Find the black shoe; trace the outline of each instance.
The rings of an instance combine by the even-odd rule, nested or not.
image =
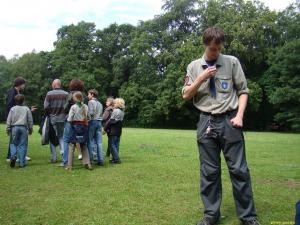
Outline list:
[[[260,225],[260,224],[256,218],[252,218],[254,219],[246,220],[242,220],[242,224],[245,225]]]
[[[114,164],[121,164],[121,160],[112,160],[114,159],[110,160],[109,159],[109,163]]]
[[[57,164],[57,160],[55,160],[51,159],[50,162],[51,163],[55,164],[56,162]]]
[[[11,168],[15,167],[15,165],[17,157],[15,156],[13,156],[10,161],[10,166]]]
[[[103,161],[101,161],[96,163],[98,164],[96,165],[100,166],[104,166],[104,165]]]
[[[214,225],[218,224],[219,220],[218,218],[205,216],[204,218],[203,216],[203,219],[199,221],[196,225]]]

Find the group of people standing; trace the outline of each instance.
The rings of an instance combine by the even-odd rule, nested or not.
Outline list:
[[[115,164],[120,164],[119,149],[120,139],[122,132],[122,122],[124,118],[125,101],[121,98],[108,97],[106,101],[106,107],[103,113],[103,107],[98,98],[98,91],[94,89],[89,90],[86,97],[83,91],[84,89],[84,83],[78,79],[73,79],[69,84],[69,93],[63,90],[60,79],[55,79],[52,83],[52,90],[47,93],[44,102],[45,119],[42,126],[41,133],[48,136],[47,140],[50,145],[51,157],[50,163],[56,163],[57,159],[56,146],[59,146],[62,160],[60,165],[68,170],[72,170],[74,155],[76,145],[79,151],[78,158],[87,169],[92,169],[93,161],[97,165],[104,166],[104,160],[102,148],[102,134],[107,134],[108,138],[107,157],[112,156],[109,162]],[[24,90],[26,81],[21,76],[15,79],[13,88],[8,91],[7,100],[7,132],[10,137],[9,149],[7,157],[11,167],[15,167],[16,162],[18,159],[20,168],[25,167],[28,142],[28,136],[33,132],[33,125],[32,112],[36,112],[36,107],[31,107],[31,109],[24,105],[25,96],[19,92]],[[47,123],[48,133],[44,132]],[[31,160],[28,156],[26,160]]]

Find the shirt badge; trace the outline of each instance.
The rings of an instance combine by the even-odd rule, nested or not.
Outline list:
[[[223,82],[222,80],[221,85],[224,90],[227,90],[229,85],[228,82],[224,81]]]
[[[190,86],[189,81],[189,76],[185,76],[184,85],[185,86]]]

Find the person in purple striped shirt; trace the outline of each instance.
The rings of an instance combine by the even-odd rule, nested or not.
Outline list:
[[[55,79],[52,83],[52,86],[53,90],[49,91],[46,96],[44,102],[44,109],[46,114],[50,120],[50,122],[54,129],[56,135],[59,141],[60,151],[61,155],[63,155],[63,137],[64,125],[66,116],[65,109],[65,105],[67,100],[68,94],[68,92],[64,91],[61,87],[61,82],[59,79]],[[49,161],[52,163],[56,163],[57,161],[56,146],[50,141],[51,160]]]

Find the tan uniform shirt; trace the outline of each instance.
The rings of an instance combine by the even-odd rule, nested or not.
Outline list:
[[[220,54],[216,62],[217,72],[215,78],[216,97],[213,97],[210,92],[210,83],[209,79],[208,79],[202,83],[193,99],[193,105],[201,111],[210,113],[215,114],[219,114],[234,110],[238,108],[238,96],[242,94],[249,94],[249,90],[247,87],[247,82],[243,71],[239,61],[236,57],[227,55]],[[187,74],[185,78],[185,83],[181,93],[183,93],[186,87],[191,85],[202,72],[203,72],[204,68],[208,66],[203,55],[203,57],[190,63],[187,68]]]

